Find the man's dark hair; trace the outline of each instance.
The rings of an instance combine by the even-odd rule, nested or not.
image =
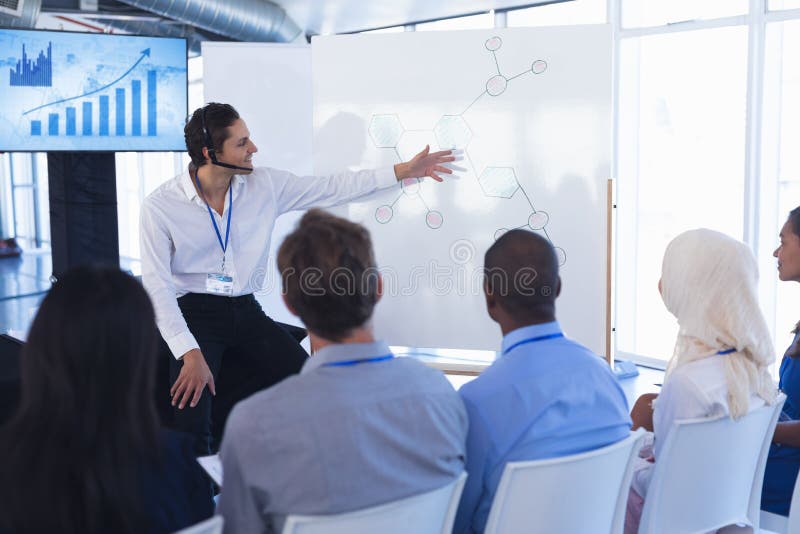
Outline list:
[[[378,298],[378,274],[369,232],[365,227],[314,208],[304,215],[295,231],[286,238],[280,247],[277,260],[287,301],[310,331],[332,341],[340,341],[354,329],[361,326],[371,317]]]
[[[493,295],[500,306],[513,317],[523,320],[539,320],[554,315],[559,282],[558,263],[556,252],[548,240],[530,231],[516,229],[503,234],[486,252],[484,262],[486,291]]]
[[[191,117],[184,127],[185,144],[193,166],[197,168],[203,166],[206,162],[202,149],[208,145],[209,138],[213,149],[220,154],[224,142],[229,136],[228,128],[241,116],[230,104],[210,103],[205,106],[195,110]]]

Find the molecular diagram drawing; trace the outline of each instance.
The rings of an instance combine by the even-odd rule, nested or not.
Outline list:
[[[394,150],[399,162],[404,160],[401,154],[404,135],[409,132],[432,132],[440,149],[463,148],[466,159],[484,195],[491,197],[510,199],[519,193],[523,195],[531,211],[525,223],[512,229],[525,228],[540,232],[552,242],[547,230],[549,216],[547,212],[536,209],[530,197],[518,180],[515,168],[506,166],[488,166],[478,171],[469,155],[469,143],[474,135],[464,115],[482,98],[495,98],[501,96],[512,81],[527,75],[534,76],[544,74],[549,65],[542,59],[536,59],[522,72],[508,77],[501,69],[497,54],[504,43],[498,35],[485,40],[484,47],[492,56],[497,71],[488,78],[482,91],[461,113],[441,116],[431,130],[410,130],[405,128],[397,114],[373,114],[370,121],[369,134],[375,147]],[[401,191],[391,203],[377,207],[374,216],[379,224],[389,224],[401,202],[421,202],[426,211],[425,222],[430,229],[439,229],[444,223],[444,217],[441,212],[430,208],[424,197],[419,177],[401,181]],[[560,265],[566,262],[566,254],[562,248],[555,247]],[[512,228],[499,228],[494,233],[495,240]]]

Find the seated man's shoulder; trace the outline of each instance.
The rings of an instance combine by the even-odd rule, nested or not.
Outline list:
[[[270,387],[260,391],[244,399],[236,404],[230,413],[226,425],[226,433],[235,433],[241,430],[247,431],[255,426],[265,428],[273,424],[281,424],[278,420],[282,414],[287,413],[283,406],[296,405],[298,397],[303,397],[297,394],[298,389],[302,387],[302,375],[293,375]]]

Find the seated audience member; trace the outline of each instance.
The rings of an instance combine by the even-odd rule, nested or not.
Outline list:
[[[699,229],[682,233],[670,242],[664,254],[659,290],[667,310],[676,317],[679,329],[673,355],[668,364],[664,384],[657,398],[648,397],[646,404],[638,401],[633,414],[634,427],[654,428],[653,460],[658,461],[659,450],[676,420],[729,415],[736,419],[774,399],[777,392],[767,367],[775,360],[771,338],[757,300],[757,263],[749,246],[716,231]],[[642,460],[634,473],[624,532],[636,532],[652,472],[653,462]]]
[[[561,289],[556,253],[547,239],[528,231],[512,230],[500,237],[485,254],[485,293],[488,313],[499,325],[503,335],[502,356],[477,378],[460,389],[469,417],[469,429],[467,443],[467,481],[456,518],[455,532],[483,532],[496,490],[507,462],[536,460],[580,453],[611,444],[628,437],[631,425],[625,396],[607,363],[585,347],[565,337],[555,316],[555,301]]]
[[[159,339],[153,309],[144,289],[133,278],[115,269],[79,268],[67,273],[55,283],[38,310],[21,355],[21,400],[15,415],[0,431],[0,531],[17,534],[51,532],[68,533],[168,533],[195,523],[213,515],[213,503],[208,495],[209,482],[192,455],[192,439],[159,429],[153,391]]]
[[[221,450],[224,477],[218,510],[224,517],[226,533],[278,532],[287,514],[325,515],[353,511],[416,495],[447,485],[463,472],[467,419],[463,404],[442,373],[410,358],[394,358],[387,344],[374,338],[370,318],[382,291],[368,231],[362,226],[318,210],[310,210],[281,245],[278,256],[286,306],[304,322],[315,350],[299,373],[239,403],[228,418]]]
[[[800,321],[794,329],[795,338],[785,354],[780,366],[780,389],[787,395],[781,416],[777,424],[766,467],[762,495],[762,509],[777,514],[788,515],[792,496],[800,464]],[[778,260],[778,272],[780,280],[800,282],[800,207],[792,210],[780,233],[780,245],[773,254]]]

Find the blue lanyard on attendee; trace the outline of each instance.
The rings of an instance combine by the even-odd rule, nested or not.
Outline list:
[[[363,359],[346,360],[342,361],[331,362],[323,364],[323,366],[335,367],[339,367],[352,366],[364,363],[370,363],[383,361],[388,360],[394,358],[394,354],[390,354],[386,355]]]
[[[233,204],[232,199],[232,182],[229,186],[229,208],[227,225],[224,244],[222,240],[221,234],[210,207],[206,201],[203,194],[203,199],[205,203],[220,245],[223,252],[223,260],[222,264],[224,269],[226,251],[228,243],[231,223],[232,207]],[[198,173],[196,170],[195,177],[199,192],[202,194],[202,188],[198,177]]]
[[[516,348],[522,345],[533,343],[546,340],[564,337],[564,335],[561,331],[556,333],[554,333],[535,337],[522,340],[514,344],[502,352],[504,355]]]
[[[724,355],[736,352],[737,349],[735,348],[731,348],[729,349],[721,350],[716,353],[718,355]]]

